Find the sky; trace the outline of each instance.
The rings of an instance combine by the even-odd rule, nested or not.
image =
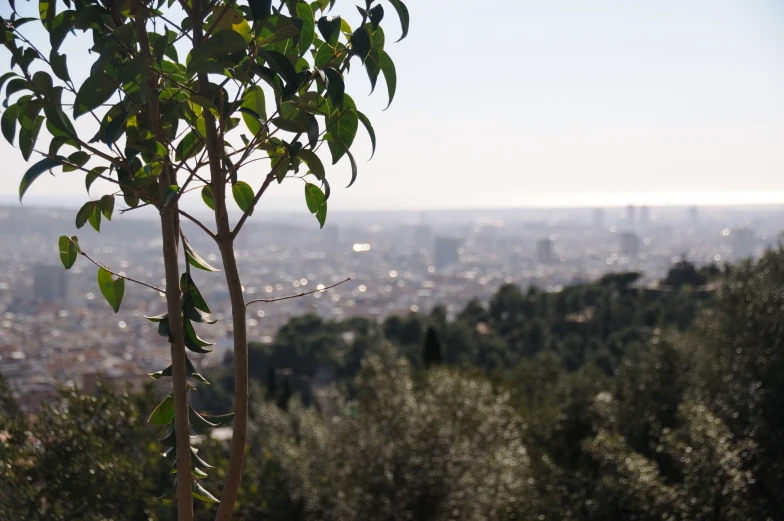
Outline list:
[[[360,128],[354,150],[360,166],[358,181],[346,190],[351,171],[346,159],[327,170],[333,188],[330,210],[483,208],[711,204],[784,203],[784,4],[778,0],[661,0],[653,2],[557,0],[479,1],[408,0],[412,28],[407,39],[392,45],[400,30],[393,8],[385,1],[387,49],[397,67],[398,91],[390,108],[384,112],[386,93],[381,78],[375,93],[368,98],[369,82],[360,67],[354,67],[346,85],[360,109],[372,120],[379,143],[371,162],[369,141]],[[38,180],[24,200],[26,204],[86,201],[82,174],[72,173]],[[26,168],[19,152],[0,139],[1,174],[0,201],[16,201],[18,182]],[[304,204],[301,184],[285,183],[266,194],[262,206],[266,210],[291,209]],[[70,35],[63,49],[80,57],[68,62],[74,76],[84,76],[95,57],[86,54],[78,39]],[[257,164],[244,170],[241,177],[258,186],[265,173]],[[351,2],[338,0],[335,9],[338,14],[356,12]],[[0,51],[2,72],[8,69],[7,52]],[[23,10],[36,10],[34,2],[16,2]],[[9,14],[3,1],[0,13]]]

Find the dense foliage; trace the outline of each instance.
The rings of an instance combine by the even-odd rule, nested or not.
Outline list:
[[[473,301],[451,318],[442,307],[425,316],[390,317],[380,324],[361,318],[327,323],[314,316],[298,317],[282,328],[273,344],[251,346],[251,368],[257,400],[251,414],[247,462],[235,512],[236,519],[337,520],[545,519],[716,520],[784,519],[784,432],[781,340],[784,336],[784,250],[774,250],[755,263],[747,262],[723,271],[675,265],[666,285],[656,290],[637,288],[635,274],[619,274],[552,293],[503,286],[486,306]],[[21,491],[1,500],[12,518],[32,504],[42,510],[52,497],[66,510],[89,502],[84,518],[135,519],[134,512],[145,510],[152,519],[169,519],[169,503],[153,500],[154,453],[117,454],[106,426],[89,462],[63,455],[55,439],[77,440],[86,409],[70,405],[111,399],[130,404],[132,400],[104,390],[95,398],[67,392],[60,407],[46,407],[38,421],[27,421],[3,392],[3,493]],[[123,484],[133,484],[133,496],[115,500],[126,509],[122,514],[108,514],[105,502],[72,492],[88,488],[104,497]],[[226,409],[230,377],[196,393],[208,408]],[[219,442],[204,437],[199,450],[219,462],[214,472],[219,479],[227,466]],[[126,422],[118,425],[120,439],[149,436]],[[95,484],[90,468],[118,483]],[[124,475],[130,458],[148,463]],[[68,465],[71,480],[56,477]],[[40,467],[29,481],[27,469]]]

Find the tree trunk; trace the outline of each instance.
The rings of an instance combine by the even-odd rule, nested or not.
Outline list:
[[[234,244],[226,207],[226,179],[221,163],[222,148],[219,143],[215,117],[210,111],[205,109],[202,114],[205,121],[206,133],[206,146],[211,177],[210,182],[213,193],[217,231],[217,239],[230,297],[232,315],[235,383],[233,433],[230,448],[229,464],[216,516],[216,521],[227,521],[231,519],[241,479],[247,434],[248,414],[248,365],[246,319],[246,308],[234,248]],[[211,99],[207,74],[198,73],[199,91]],[[194,48],[200,46],[203,35],[202,26],[197,20],[193,20],[194,34]],[[200,8],[200,0],[193,0],[193,11],[198,14]]]
[[[177,485],[176,492],[178,521],[193,521],[193,511],[189,416],[187,392],[186,358],[183,323],[180,319],[180,279],[178,259],[179,217],[177,210],[177,203],[173,202],[170,206],[163,206],[160,210],[165,276],[165,293],[169,323],[172,366],[172,379],[175,419]],[[159,122],[159,108],[154,75],[150,75],[150,81],[147,86],[148,118],[158,140],[164,142]],[[149,41],[146,29],[146,18],[140,14],[135,18],[137,35],[143,60],[142,67],[151,68],[152,62]],[[166,187],[176,183],[167,164],[159,179],[159,193],[162,202],[166,199]]]

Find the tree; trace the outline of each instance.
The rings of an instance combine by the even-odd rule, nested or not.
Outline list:
[[[82,255],[98,267],[98,287],[115,312],[120,311],[126,280],[165,294],[168,312],[150,318],[170,344],[172,364],[153,376],[172,378],[172,393],[151,413],[150,422],[169,426],[164,441],[176,463],[176,495],[180,520],[193,519],[192,494],[203,501],[218,502],[199,482],[208,466],[190,447],[189,435],[192,428],[207,428],[234,419],[229,464],[216,519],[230,520],[241,476],[248,419],[248,382],[246,308],[233,243],[261,198],[274,182],[302,181],[307,209],[324,226],[330,189],[320,152],[324,143],[333,165],[346,156],[351,166],[351,186],[358,174],[351,148],[360,122],[365,128],[375,149],[374,127],[345,90],[344,78],[352,62],[365,66],[372,88],[383,74],[391,104],[397,83],[395,66],[384,48],[384,6],[369,0],[359,10],[360,20],[354,31],[344,18],[327,15],[335,0],[285,0],[276,8],[267,0],[249,0],[247,5],[231,0],[65,0],[60,11],[55,0],[39,0],[37,17],[20,17],[14,0],[10,19],[0,19],[0,41],[10,53],[13,70],[0,76],[0,88],[7,82],[1,133],[12,144],[16,142],[25,160],[41,156],[23,175],[19,190],[20,200],[43,172],[84,172],[86,188],[112,185],[113,191],[84,204],[75,216],[77,229],[88,223],[99,232],[102,219],[111,220],[118,198],[128,211],[148,206],[159,212],[165,272],[164,289],[119,273],[86,255],[75,236],[59,238],[60,259],[67,270]],[[195,325],[215,322],[190,270],[217,272],[190,245],[180,221],[190,221],[217,245],[230,298],[234,336],[235,390],[233,415],[205,418],[188,404],[189,382],[206,382],[189,361],[186,350],[205,354],[211,344],[197,335]],[[63,40],[76,31],[91,34],[96,60],[80,85],[73,58],[59,53]],[[205,224],[179,207],[182,198],[198,189],[215,222]],[[270,164],[257,191],[241,178],[246,166],[262,159]],[[400,19],[403,39],[409,28],[409,12],[401,0],[388,0]],[[49,42],[30,39],[24,27],[40,20],[49,36]],[[229,192],[242,214],[232,225],[227,202]],[[48,150],[37,146],[42,128],[52,136]]]
[[[423,354],[423,361],[425,368],[428,368],[439,365],[443,362],[441,342],[435,329],[432,325],[427,328],[425,339]]]

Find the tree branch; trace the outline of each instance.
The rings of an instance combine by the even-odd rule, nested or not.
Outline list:
[[[305,296],[316,293],[320,293],[326,291],[351,280],[350,277],[331,285],[323,288],[317,289],[307,292],[283,297],[268,299],[257,299],[250,301],[246,303],[246,307],[254,303],[271,303],[291,299],[297,298]]]
[[[118,273],[113,271],[106,266],[99,263],[92,258],[80,248],[78,244],[69,237],[69,240],[77,249],[78,254],[82,255],[95,265],[103,269],[116,277],[119,277],[151,289],[163,294],[165,290],[152,285],[147,283]]]

